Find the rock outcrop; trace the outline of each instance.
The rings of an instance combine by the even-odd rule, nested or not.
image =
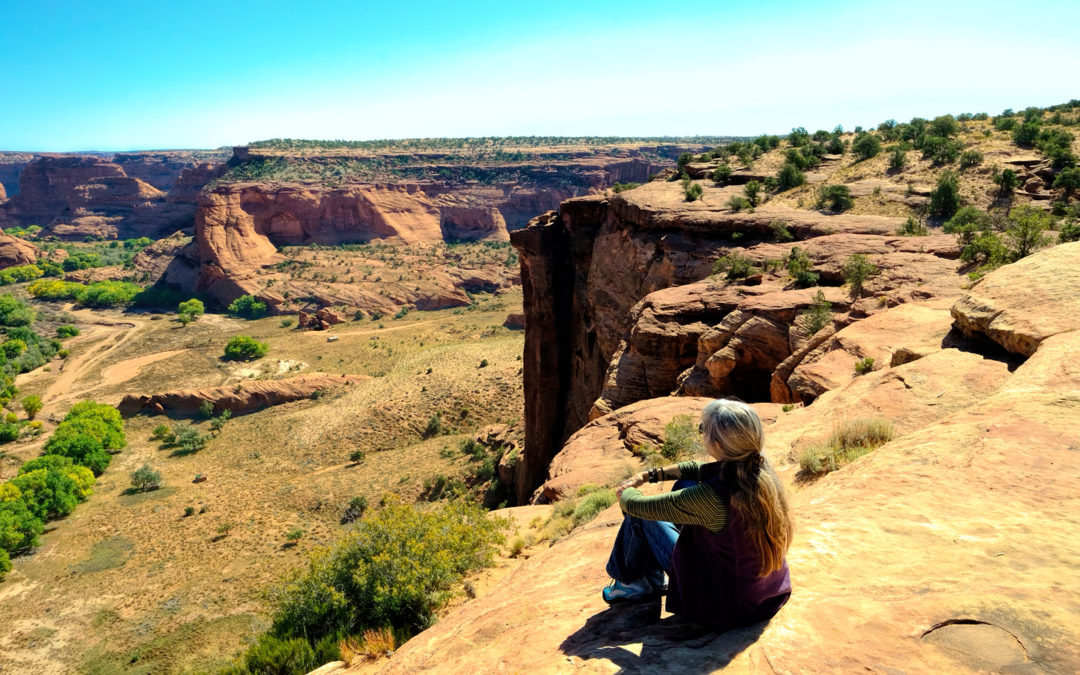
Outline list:
[[[884,216],[834,215],[766,204],[749,213],[733,212],[713,200],[686,202],[680,189],[659,180],[613,196],[598,195],[573,199],[510,236],[520,255],[527,324],[525,359],[527,484],[517,488],[521,500],[544,480],[544,469],[564,441],[590,420],[637,400],[678,392],[694,395],[734,395],[748,400],[809,401],[825,390],[821,386],[791,388],[787,381],[801,361],[834,331],[898,304],[938,302],[943,308],[959,297],[967,280],[958,273],[958,249],[952,236],[901,237],[894,234],[903,220]],[[820,288],[795,289],[780,262],[797,245],[820,275]],[[880,271],[866,281],[857,299],[843,285],[842,265],[855,253],[866,256]],[[761,268],[747,280],[708,279],[718,258],[734,252]],[[810,336],[803,315],[819,289],[832,306],[833,326]]]
[[[215,415],[229,409],[234,414],[244,414],[272,406],[313,397],[320,391],[353,383],[359,377],[318,374],[298,376],[279,380],[254,380],[227,386],[201,390],[187,390],[143,395],[127,394],[117,407],[123,416],[128,417],[142,413],[188,416],[198,413],[201,405],[208,401],[213,405]]]
[[[0,269],[15,266],[33,264],[42,256],[42,251],[36,246],[20,238],[0,233]]]
[[[603,568],[622,516],[615,505],[565,539],[513,565],[505,574],[513,580],[514,594],[500,587],[458,607],[371,670],[387,673],[427,671],[632,672],[950,672],[1073,672],[1080,668],[1080,629],[1069,590],[1080,584],[1080,540],[1075,535],[1080,502],[1074,483],[1080,468],[1080,366],[1080,328],[1029,335],[1015,344],[1034,344],[1029,356],[1017,365],[970,350],[982,339],[1019,334],[994,328],[990,322],[963,324],[969,335],[943,334],[941,303],[920,307],[902,305],[834,333],[827,353],[852,350],[881,356],[881,368],[837,384],[803,408],[766,415],[766,452],[787,487],[797,530],[788,557],[794,589],[790,601],[772,620],[722,634],[711,633],[665,613],[659,602],[608,608],[598,592],[608,580]],[[654,430],[673,412],[700,409],[703,399],[668,397],[638,402],[593,422],[574,435],[552,467],[551,498],[569,494],[583,478],[609,473],[613,462],[625,461],[630,437],[642,430],[627,421],[657,412]],[[817,480],[799,474],[798,454],[856,416],[885,418],[895,426],[894,439]],[[1073,253],[1061,247],[1037,253],[1029,264],[999,269],[997,286],[975,286],[955,303],[964,312],[990,298],[1003,309],[1007,294],[991,295],[1011,271],[1020,277]],[[1064,316],[1074,299],[1053,294],[1054,278],[1026,276],[1045,304],[1029,307],[1048,316]],[[1015,304],[1007,318],[1010,329],[1035,323]],[[887,340],[888,331],[909,326],[896,340]]]
[[[1024,356],[1034,354],[1042,340],[1057,334],[1080,329],[1080,247],[1080,241],[1054,247],[992,272],[982,279],[951,308],[958,329],[969,335],[982,335],[1009,351]]]

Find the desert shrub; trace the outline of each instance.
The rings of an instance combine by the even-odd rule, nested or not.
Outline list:
[[[171,436],[174,437],[169,426],[164,424],[158,424],[153,430],[151,436],[151,440],[160,440],[164,441]]]
[[[1060,228],[1058,234],[1060,243],[1080,241],[1080,221],[1073,220],[1063,224]]]
[[[959,165],[961,169],[966,169],[974,167],[982,163],[984,158],[981,152],[974,150],[966,150],[959,157]]]
[[[42,521],[63,517],[71,513],[79,502],[85,500],[92,492],[94,477],[90,470],[85,467],[74,465],[69,458],[52,455],[44,455],[21,465],[19,474],[9,481],[19,492],[29,511],[38,519]]]
[[[0,551],[17,552],[37,546],[44,527],[44,519],[37,516],[31,511],[20,489],[10,481],[0,484]]]
[[[782,191],[791,189],[799,186],[805,184],[806,180],[805,176],[798,166],[790,162],[786,162],[778,172],[776,177],[777,183],[777,188]]]
[[[299,528],[293,528],[286,533],[285,538],[287,542],[294,544],[296,543],[303,537],[304,533],[303,529]]]
[[[224,409],[218,416],[214,417],[210,420],[210,428],[212,432],[220,432],[232,416],[232,411],[229,409]]]
[[[220,675],[302,675],[319,667],[323,662],[316,657],[315,651],[306,639],[300,638],[280,639],[270,634],[262,634],[233,665],[222,671]]]
[[[738,212],[745,209],[750,209],[751,205],[749,201],[743,197],[736,195],[734,195],[729,198],[728,203],[729,208],[733,211]]]
[[[77,291],[75,299],[78,304],[90,307],[120,307],[130,305],[135,297],[142,289],[137,284],[120,281],[98,281],[82,287]]]
[[[1000,131],[1013,131],[1017,124],[1017,121],[1014,117],[1008,116],[999,116],[994,119],[994,128]]]
[[[835,134],[830,139],[826,147],[826,149],[829,154],[840,155],[845,154],[847,147],[846,143],[839,134]]]
[[[443,429],[440,413],[434,413],[429,419],[424,429],[421,433],[422,438],[430,438],[438,435],[442,433]]]
[[[251,320],[260,318],[266,315],[267,311],[267,305],[250,295],[242,295],[230,303],[227,310],[230,315]]]
[[[0,443],[6,443],[14,441],[18,438],[20,430],[18,424],[5,421],[0,423]]]
[[[0,352],[9,360],[13,360],[25,352],[27,348],[26,344],[23,340],[17,339],[12,339],[0,344]]]
[[[147,491],[156,489],[160,487],[162,479],[160,472],[155,470],[147,464],[143,464],[142,466],[131,473],[131,487],[136,490],[143,491]]]
[[[616,502],[615,492],[609,489],[593,492],[585,496],[578,501],[571,516],[575,527],[590,521],[596,517],[599,513]]]
[[[84,401],[73,406],[44,446],[44,453],[59,455],[70,458],[74,463],[88,468],[96,475],[100,475],[112,460],[108,450],[118,450],[126,445],[126,438],[123,429],[123,422],[117,410],[113,407],[91,401]]]
[[[1034,145],[1044,154],[1051,159],[1053,168],[1058,170],[1073,166],[1077,163],[1077,159],[1071,148],[1075,138],[1071,133],[1062,129],[1044,129],[1039,132]]]
[[[812,304],[801,315],[807,317],[807,329],[811,335],[815,334],[824,328],[832,322],[832,318],[831,303],[826,300],[823,291],[819,290],[815,295]]]
[[[255,360],[264,357],[268,350],[268,343],[260,342],[246,335],[238,335],[230,339],[224,350],[224,354],[225,358],[230,360],[247,361]]]
[[[851,148],[852,152],[862,160],[866,160],[874,157],[880,153],[882,148],[882,144],[880,138],[875,134],[867,132],[858,135],[852,143]]]
[[[205,419],[213,418],[214,410],[214,405],[211,401],[203,399],[201,402],[198,409],[199,416]]]
[[[959,182],[957,174],[952,171],[944,171],[939,178],[937,184],[930,197],[930,212],[935,215],[950,219],[960,207]]]
[[[1017,260],[1031,254],[1037,249],[1047,245],[1051,240],[1045,232],[1053,227],[1054,221],[1053,217],[1045,212],[1028,205],[1024,205],[1011,211],[1006,221],[1005,237],[1010,249],[1011,259]]]
[[[857,296],[861,293],[864,284],[867,279],[880,273],[880,269],[868,260],[866,256],[862,254],[852,254],[845,262],[842,267],[842,273],[846,283],[850,285],[852,293]]]
[[[891,423],[881,418],[860,418],[837,425],[828,439],[822,444],[810,447],[801,454],[799,460],[801,469],[808,474],[821,474],[836,470],[859,457],[888,442],[894,437],[894,430]]]
[[[889,169],[895,172],[902,170],[905,166],[907,161],[906,158],[907,152],[902,146],[895,146],[890,150],[889,163]]]
[[[757,206],[759,203],[762,188],[761,183],[755,180],[750,180],[744,187],[744,193],[751,206]]]
[[[177,309],[178,318],[185,325],[190,322],[196,320],[204,314],[205,310],[204,304],[201,300],[193,298],[178,304]]]
[[[726,274],[726,278],[733,280],[745,278],[753,274],[756,270],[751,259],[737,252],[733,252],[720,257],[714,264],[712,271],[713,275]]]
[[[723,182],[729,179],[733,172],[731,166],[727,164],[720,164],[713,172],[711,176],[712,180],[717,183]]]
[[[774,240],[781,243],[794,240],[794,236],[783,222],[778,220],[770,221],[769,228],[773,235]]]
[[[341,524],[347,524],[353,522],[361,518],[367,509],[368,503],[366,497],[362,496],[356,496],[351,499],[342,515]]]
[[[995,174],[994,181],[999,189],[999,195],[1008,193],[1017,188],[1021,184],[1017,175],[1012,169],[1007,169]]]
[[[13,266],[0,271],[0,285],[6,285],[30,281],[39,278],[45,274],[41,267],[34,264],[29,265]]]
[[[1080,167],[1065,168],[1055,179],[1053,183],[1053,188],[1064,190],[1066,199],[1072,198],[1073,193],[1080,189]]]
[[[866,357],[861,359],[855,363],[854,368],[856,374],[861,375],[872,372],[875,361],[874,357]]]
[[[700,184],[694,182],[689,179],[684,179],[683,184],[685,201],[692,202],[700,199],[703,193],[703,189]]]
[[[896,234],[900,236],[925,236],[929,235],[929,229],[919,221],[912,216],[908,216],[904,224],[896,230]]]
[[[794,279],[797,286],[804,287],[815,285],[819,278],[819,274],[813,271],[811,262],[808,255],[804,250],[797,246],[793,246],[784,262],[785,267],[790,275]]]
[[[1012,128],[1012,139],[1018,146],[1027,147],[1033,146],[1038,136],[1040,127],[1037,121],[1027,121]]]
[[[806,129],[802,127],[793,128],[787,138],[791,146],[798,147],[805,145],[810,142],[810,136]]]
[[[176,426],[173,430],[175,434],[175,439],[174,443],[183,453],[192,453],[203,449],[211,439],[210,435],[200,430],[193,425],[185,423]]]
[[[612,185],[613,192],[617,194],[626,191],[639,187],[642,184],[634,182],[619,183],[617,182]]]
[[[955,135],[960,132],[960,126],[957,120],[951,115],[945,115],[934,118],[929,124],[928,129],[928,133],[934,136],[938,136],[947,138]]]
[[[963,145],[957,140],[936,136],[930,136],[923,139],[922,146],[923,158],[931,160],[933,164],[938,165],[949,164],[957,161]]]
[[[62,325],[57,328],[56,333],[58,338],[64,339],[76,336],[80,334],[80,330],[76,327],[71,325]]]
[[[687,459],[699,455],[703,452],[702,439],[696,424],[691,416],[683,414],[674,416],[664,427],[664,441],[660,448],[660,454],[666,459],[670,460]]]
[[[303,636],[311,643],[330,635],[355,635],[367,629],[385,627],[411,634],[430,625],[437,611],[450,599],[467,572],[490,565],[497,548],[504,540],[505,521],[489,518],[483,510],[460,501],[444,503],[437,508],[423,511],[391,501],[380,511],[360,521],[334,546],[311,555],[308,568],[294,573],[275,594],[271,634],[284,639]]]
[[[22,406],[26,414],[28,419],[33,420],[40,411],[43,406],[40,396],[34,395],[23,397],[22,402]]]
[[[827,208],[833,211],[840,212],[851,208],[854,204],[848,187],[843,185],[823,185],[818,192],[818,199],[816,205],[818,209]]]

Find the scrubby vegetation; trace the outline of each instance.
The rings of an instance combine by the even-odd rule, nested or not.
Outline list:
[[[102,281],[86,284],[50,279],[40,279],[28,285],[27,290],[32,296],[40,299],[53,301],[68,300],[84,306],[101,308],[108,307],[127,307],[143,289],[135,283],[119,281]]]
[[[861,418],[838,424],[830,436],[824,443],[807,448],[799,457],[799,463],[803,473],[810,475],[818,475],[834,471],[893,439],[895,433],[891,423],[881,418]]]
[[[444,503],[433,510],[424,511],[391,500],[380,510],[357,521],[352,530],[333,546],[314,552],[306,568],[293,574],[274,594],[273,626],[248,650],[228,673],[302,673],[340,656],[340,644],[347,639],[363,642],[368,631],[388,630],[402,641],[433,623],[438,611],[451,599],[467,574],[491,564],[497,546],[504,542],[505,521],[489,518],[483,510],[460,501]]]
[[[259,359],[266,355],[269,348],[268,343],[258,341],[247,335],[237,335],[230,339],[226,345],[224,351],[224,358],[237,361],[249,361]]]
[[[267,305],[250,295],[242,295],[235,300],[229,305],[227,310],[230,315],[247,319],[257,319],[266,315],[267,311]]]
[[[46,521],[68,515],[91,494],[95,479],[108,465],[111,457],[108,453],[126,446],[122,420],[115,408],[85,400],[71,408],[46,444],[42,455],[23,464],[15,477],[0,485],[0,558],[7,562],[11,555],[26,551],[37,545]],[[0,580],[6,568],[11,569],[9,564],[0,566]]]

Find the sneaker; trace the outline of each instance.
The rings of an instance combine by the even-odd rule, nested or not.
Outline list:
[[[602,591],[603,599],[610,604],[648,599],[653,597],[657,594],[649,581],[643,578],[631,583],[624,583],[614,579],[611,584]]]
[[[646,575],[645,578],[653,588],[655,592],[661,594],[666,593],[668,589],[668,585],[665,573],[663,570],[657,570]]]

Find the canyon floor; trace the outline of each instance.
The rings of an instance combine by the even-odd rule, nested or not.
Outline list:
[[[468,463],[456,449],[464,437],[486,424],[520,422],[522,333],[501,326],[508,313],[520,312],[520,291],[498,295],[479,294],[473,308],[411,313],[401,318],[347,322],[326,331],[301,331],[273,316],[251,322],[210,313],[183,328],[173,315],[67,309],[84,332],[68,343],[72,355],[19,378],[21,393],[42,395],[46,433],[74,401],[89,398],[116,405],[126,393],[208,388],[312,373],[349,374],[359,381],[330,390],[320,398],[289,403],[233,418],[203,450],[186,455],[149,439],[154,426],[173,421],[163,416],[136,416],[127,421],[128,444],[98,481],[94,495],[68,518],[51,523],[38,550],[15,560],[15,569],[0,587],[0,668],[21,672],[175,672],[224,666],[262,626],[266,590],[303,561],[313,548],[332,542],[341,532],[340,516],[351,497],[364,496],[373,507],[386,492],[419,499],[424,481],[437,474],[463,475]],[[269,354],[256,362],[235,364],[220,359],[225,341],[241,332],[271,344]],[[130,495],[129,472],[147,462],[163,474],[163,488]],[[0,471],[6,477],[40,451],[41,442],[7,444]],[[419,436],[430,417],[439,412],[449,433],[425,440]],[[287,545],[285,534],[296,527],[305,531],[297,546]],[[348,457],[356,449],[368,454],[357,466]],[[225,522],[234,525],[226,537],[217,531]],[[193,483],[196,474],[206,474],[206,482]]]

